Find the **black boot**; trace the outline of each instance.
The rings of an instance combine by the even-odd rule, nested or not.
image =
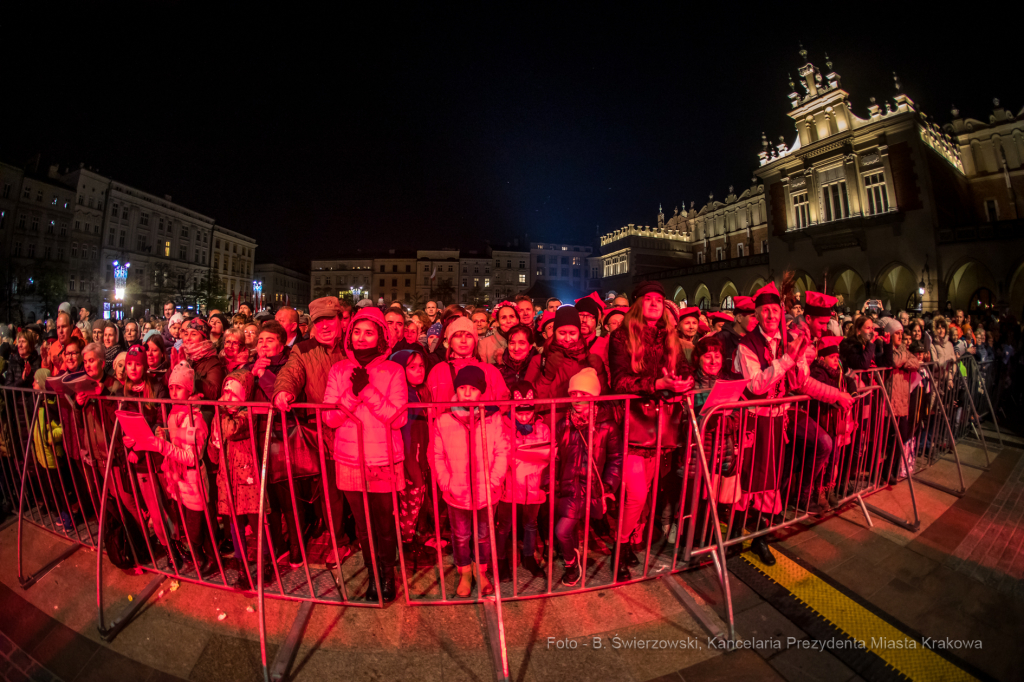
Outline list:
[[[629,567],[629,557],[632,556],[635,561],[635,556],[627,543],[621,543],[620,547],[618,565],[616,576],[616,581],[622,582],[630,580],[632,576]]]
[[[367,567],[368,579],[368,585],[364,596],[367,602],[377,602],[378,600],[377,580],[372,571],[372,567]]]
[[[768,545],[766,536],[759,536],[752,541],[751,548],[762,563],[768,566],[775,565],[776,560]]]
[[[506,557],[498,559],[499,578],[501,582],[510,582],[512,579],[512,573],[509,559]]]
[[[392,565],[391,567],[382,567],[381,572],[381,597],[384,603],[391,603],[396,597],[396,585],[395,570]]]

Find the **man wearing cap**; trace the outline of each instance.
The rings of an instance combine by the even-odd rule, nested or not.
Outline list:
[[[750,400],[779,398],[800,387],[809,375],[805,350],[807,343],[807,335],[797,334],[790,338],[785,332],[782,299],[773,281],[755,292],[754,301],[758,327],[740,339],[732,368],[747,381],[745,395]],[[740,474],[743,496],[733,507],[734,512],[744,512],[733,520],[733,533],[747,526],[753,532],[771,527],[773,516],[783,511],[782,486],[783,460],[787,407],[780,405],[756,407],[744,419],[746,431],[742,442],[753,444],[744,447]],[[775,559],[768,546],[766,537],[762,534],[753,539],[751,548],[765,565],[774,565]]]
[[[717,335],[722,344],[722,365],[729,375],[732,372],[736,350],[741,339],[756,327],[757,323],[753,298],[746,296],[735,296],[732,322],[724,325]]]
[[[580,317],[581,340],[590,352],[594,352],[593,347],[598,340],[597,331],[597,323],[601,318],[605,306],[596,292],[592,292],[585,297],[576,300],[574,306]]]
[[[492,313],[492,318],[498,321],[498,328],[491,334],[480,339],[478,329],[478,346],[480,359],[489,364],[496,365],[508,343],[507,335],[510,330],[520,322],[520,312],[514,304],[508,301],[502,301],[495,306]]]
[[[342,308],[337,297],[328,296],[311,301],[309,307],[313,338],[300,342],[293,346],[287,361],[274,380],[272,400],[276,408],[284,412],[289,412],[294,402],[319,404],[323,401],[331,368],[346,357],[343,344],[344,336],[342,328]],[[327,485],[331,514],[335,526],[332,530],[338,538],[343,520],[341,496],[335,485]],[[331,452],[334,446],[334,439],[324,427],[323,443],[328,452],[325,461],[327,469],[325,473],[332,481],[336,480],[335,464]],[[315,414],[311,412],[297,417],[312,433],[316,432]],[[325,562],[336,565],[339,561],[332,551]],[[326,512],[321,509],[322,521],[325,525],[328,520]],[[351,553],[347,547],[339,550],[344,555]]]

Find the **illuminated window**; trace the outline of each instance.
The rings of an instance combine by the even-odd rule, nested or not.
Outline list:
[[[523,272],[523,274],[519,274],[519,283],[524,284],[526,283],[526,276]]]
[[[825,222],[847,218],[849,217],[849,209],[846,184],[845,179],[822,186],[821,193],[823,213]]]
[[[808,192],[804,191],[792,195],[796,228],[806,228],[810,223],[808,196]]]
[[[883,213],[889,211],[889,205],[886,186],[883,173],[879,172],[864,177],[864,184],[868,199],[867,214],[872,215]]]

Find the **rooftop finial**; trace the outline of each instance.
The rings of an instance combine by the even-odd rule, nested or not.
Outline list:
[[[826,61],[826,66],[829,71],[831,71],[833,66],[831,61],[826,51],[825,55]]]
[[[804,48],[801,41],[800,41],[799,46],[800,48],[799,53],[802,59],[806,61],[807,59],[807,52]]]
[[[768,148],[769,144],[766,138],[766,134],[762,131],[762,146],[765,150],[766,149]]]
[[[791,74],[787,73],[788,83],[791,90],[795,90],[795,85],[793,79],[792,80]]]
[[[959,109],[955,106],[957,105],[952,105],[951,113],[954,118],[958,118],[960,113]]]
[[[901,91],[902,87],[900,80],[896,72],[894,70],[893,74],[895,85],[895,87],[897,91]]]
[[[994,98],[993,101],[993,105],[998,108],[1000,105],[1000,101],[998,98]]]

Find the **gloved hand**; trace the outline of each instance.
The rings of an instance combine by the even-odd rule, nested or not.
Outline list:
[[[351,377],[351,381],[353,389],[353,393],[357,395],[369,384],[369,378],[367,370],[363,367],[356,367],[353,371]]]

